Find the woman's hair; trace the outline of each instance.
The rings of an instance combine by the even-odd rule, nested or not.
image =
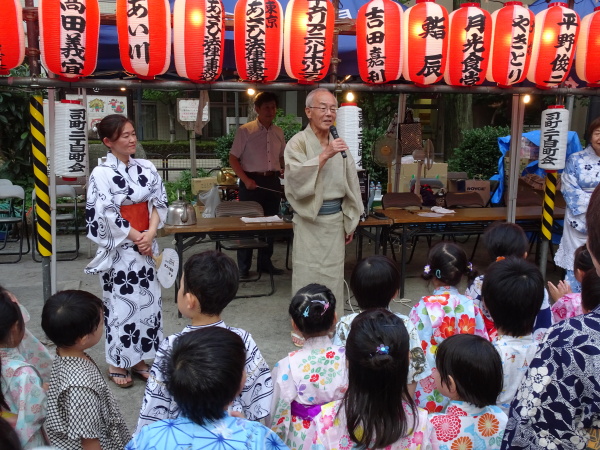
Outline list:
[[[348,432],[352,440],[362,446],[373,448],[382,448],[392,444],[408,434],[415,424],[409,422],[403,404],[404,400],[415,414],[416,407],[407,387],[407,381],[409,366],[409,336],[402,320],[387,309],[372,309],[359,314],[354,320],[346,344],[346,354],[349,374],[348,389],[344,396],[343,403],[346,414]]]
[[[517,224],[505,222],[495,222],[486,228],[483,237],[483,242],[486,247],[491,260],[494,261],[499,257],[509,257],[513,256],[523,258],[528,249],[528,240],[526,235],[522,228]]]
[[[600,303],[600,278],[594,268],[592,268],[585,273],[581,283],[581,305],[583,309],[589,312],[594,310]]]
[[[233,401],[240,391],[246,358],[246,351],[244,343],[240,336],[226,328],[218,327],[207,327],[183,334],[177,338],[168,358],[164,361],[162,369],[165,375],[165,384],[181,411],[182,415],[199,425],[203,425],[207,422],[219,420],[224,416],[226,407]]]
[[[598,117],[597,117],[589,124],[587,132],[587,137],[588,143],[591,142],[592,136],[595,130],[599,128],[600,128],[600,116]]]
[[[585,244],[576,249],[574,253],[574,270],[580,270],[584,272],[588,272],[589,270],[594,268],[590,253],[589,252]]]
[[[597,185],[591,196],[586,213],[586,222],[588,225],[588,233],[587,246],[589,251],[596,261],[600,261],[600,190]]]
[[[429,250],[428,261],[428,266],[423,274],[423,278],[428,281],[435,277],[446,285],[455,286],[459,284],[463,275],[467,275],[469,285],[479,273],[473,269],[472,264],[468,262],[467,256],[463,248],[458,245],[451,242],[443,241],[437,244]]]
[[[105,137],[110,141],[114,141],[119,138],[125,125],[129,123],[133,126],[133,122],[125,116],[118,114],[112,114],[107,116],[106,116],[98,123],[96,125],[97,132],[100,140],[103,141]]]
[[[447,386],[450,384],[450,376],[454,381],[457,393],[461,400],[479,407],[496,404],[497,397],[501,393],[503,385],[503,372],[502,363],[498,352],[489,341],[477,335],[465,334],[458,334],[445,339],[438,347],[436,355],[436,367],[442,383]]]
[[[0,342],[0,346],[11,345],[8,341],[13,326],[17,323],[21,331],[23,331],[25,326],[23,317],[19,305],[14,301],[9,292],[0,285]],[[1,389],[0,392],[0,409],[8,410],[9,408]],[[0,371],[1,369],[1,360],[0,362]]]
[[[399,289],[401,276],[399,270],[394,262],[386,256],[380,255],[375,255],[363,259],[355,266],[351,276],[350,287],[358,304],[361,309],[380,308],[387,308],[391,300]]]
[[[3,450],[20,450],[23,448],[20,442],[19,436],[17,434],[15,430],[8,421],[0,417],[0,448]]]
[[[87,291],[79,290],[65,290],[55,294],[46,301],[42,313],[42,328],[49,339],[59,348],[67,348],[73,346],[78,339],[96,331],[103,313],[103,305],[100,299]]]
[[[297,327],[305,337],[311,337],[330,330],[334,324],[336,301],[335,297],[331,290],[323,285],[314,283],[301,288],[292,299],[289,308],[289,313]]]

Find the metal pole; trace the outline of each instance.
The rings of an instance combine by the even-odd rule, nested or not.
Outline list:
[[[401,149],[399,144],[400,140],[400,124],[404,122],[405,117],[406,107],[407,94],[399,94],[398,104],[397,119],[396,140],[395,144],[396,148],[396,160],[394,170],[394,175],[393,192],[398,192],[399,190],[400,177],[401,165]]]
[[[192,178],[196,178],[197,174],[196,148],[196,135],[194,129],[188,131],[190,143],[190,156],[191,174]]]
[[[55,119],[55,89],[48,89],[48,124],[46,133],[47,137],[48,169],[50,176],[49,182],[51,221],[51,232],[52,242],[56,242],[56,194],[55,155],[54,129]],[[51,255],[50,268],[51,290],[52,294],[57,293],[57,277],[56,270],[57,254],[55,250]]]
[[[516,214],[516,204],[518,185],[520,158],[520,151],[523,128],[524,112],[524,105],[520,94],[513,94],[511,123],[510,165],[508,191],[507,208],[507,222],[514,223]]]

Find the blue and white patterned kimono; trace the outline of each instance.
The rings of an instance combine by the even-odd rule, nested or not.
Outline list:
[[[587,235],[587,228],[585,216],[591,195],[596,186],[600,183],[600,158],[590,145],[582,151],[573,154],[567,159],[566,166],[561,178],[562,185],[561,189],[567,206],[564,223],[564,230],[560,245],[555,255],[555,264],[569,271],[573,271],[574,251],[580,246],[586,243]]]
[[[86,273],[99,274],[103,294],[106,340],[106,359],[109,364],[124,368],[132,367],[143,359],[153,358],[162,338],[161,290],[156,274],[156,267],[153,259],[140,253],[134,243],[127,237],[131,226],[120,214],[121,205],[148,202],[148,215],[156,208],[159,216],[159,228],[163,226],[167,212],[167,196],[161,179],[154,165],[149,161],[130,158],[127,166],[112,154],[108,152],[106,161],[95,168],[91,174],[87,193],[86,212],[87,237],[99,245],[96,256],[85,269]],[[153,244],[154,255],[159,252],[156,240]]]

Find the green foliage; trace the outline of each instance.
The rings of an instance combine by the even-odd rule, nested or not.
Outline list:
[[[214,151],[216,155],[221,161],[221,167],[229,167],[229,153],[235,137],[235,130],[231,130],[227,135],[219,137],[215,140],[216,144]]]
[[[192,181],[191,173],[188,169],[187,171],[182,171],[177,181],[169,182],[164,182],[169,204],[177,199],[177,191],[179,191],[181,200],[185,200],[190,202],[194,200],[194,196],[192,193],[191,179]],[[207,171],[201,168],[197,169],[197,178],[207,177],[209,175]],[[185,197],[182,193],[185,192]]]
[[[373,160],[373,154],[374,144],[378,138],[385,134],[387,127],[379,126],[381,127],[363,127],[363,135],[362,142],[363,146],[362,153],[362,165],[364,169],[368,171],[371,180],[375,182],[380,181],[382,185],[387,186],[387,178],[388,180],[387,168],[377,165]]]
[[[181,98],[185,96],[182,91],[178,90],[174,91],[165,91],[150,89],[144,89],[142,92],[142,98],[145,100],[152,100],[161,102],[168,105],[175,105],[177,102],[177,98]]]
[[[463,140],[459,147],[454,149],[453,155],[448,161],[448,170],[453,171],[466,171],[470,179],[476,175],[481,175],[485,179],[489,179],[492,175],[497,174],[498,160],[501,155],[497,141],[499,137],[505,136],[510,134],[510,129],[507,127],[494,127],[486,126],[486,127],[468,130],[463,131]]]

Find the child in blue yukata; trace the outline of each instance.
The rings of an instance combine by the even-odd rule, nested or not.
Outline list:
[[[526,259],[528,254],[528,240],[526,234],[518,224],[503,222],[495,222],[486,229],[483,238],[484,243],[487,249],[492,262],[510,257],[514,257]],[[473,299],[480,308],[485,317],[486,327],[488,334],[491,339],[495,338],[496,330],[492,318],[482,302],[482,297],[481,292],[484,276],[480,275],[474,279],[473,283],[466,289],[465,294]],[[538,342],[542,340],[546,331],[553,324],[548,293],[545,289],[542,305],[535,320],[533,338]]]
[[[246,348],[242,339],[238,334],[223,327],[205,327],[185,333],[175,339],[171,349],[161,362],[161,370],[164,376],[166,388],[177,404],[180,412],[179,417],[155,422],[143,428],[126,446],[126,450],[139,450],[162,449],[177,450],[207,448],[225,448],[233,450],[269,450],[288,449],[277,435],[260,423],[244,419],[239,411],[228,414],[227,409],[245,386],[245,375]]]
[[[500,448],[504,431],[507,421],[507,416],[496,404],[496,400],[502,388],[502,367],[499,355],[490,342],[483,338],[470,334],[460,334],[449,337],[438,346],[436,358],[435,385],[440,392],[452,400],[443,412],[431,414],[427,417],[434,429],[432,441],[434,450],[484,448],[488,450],[496,450]]]
[[[184,328],[182,332],[166,337],[159,347],[145,391],[136,432],[140,432],[143,426],[159,420],[178,418],[180,411],[177,403],[173,398],[164,382],[164,375],[161,369],[162,362],[179,336],[189,332],[207,327],[220,327],[229,329],[242,337],[246,350],[246,380],[243,388],[231,405],[232,410],[242,412],[248,420],[260,420],[269,414],[273,390],[270,370],[251,335],[243,329],[228,327],[221,318],[221,313],[234,297],[237,291],[239,275],[236,263],[225,254],[215,251],[206,251],[192,256],[186,261],[177,297],[178,308],[184,317],[191,319],[191,324]]]
[[[503,370],[503,389],[497,400],[497,405],[508,415],[511,402],[538,348],[538,342],[533,339],[533,327],[544,297],[544,282],[542,274],[536,266],[520,258],[511,257],[492,263],[489,267],[482,286],[483,301],[493,320],[498,333],[492,341],[501,358]]]

